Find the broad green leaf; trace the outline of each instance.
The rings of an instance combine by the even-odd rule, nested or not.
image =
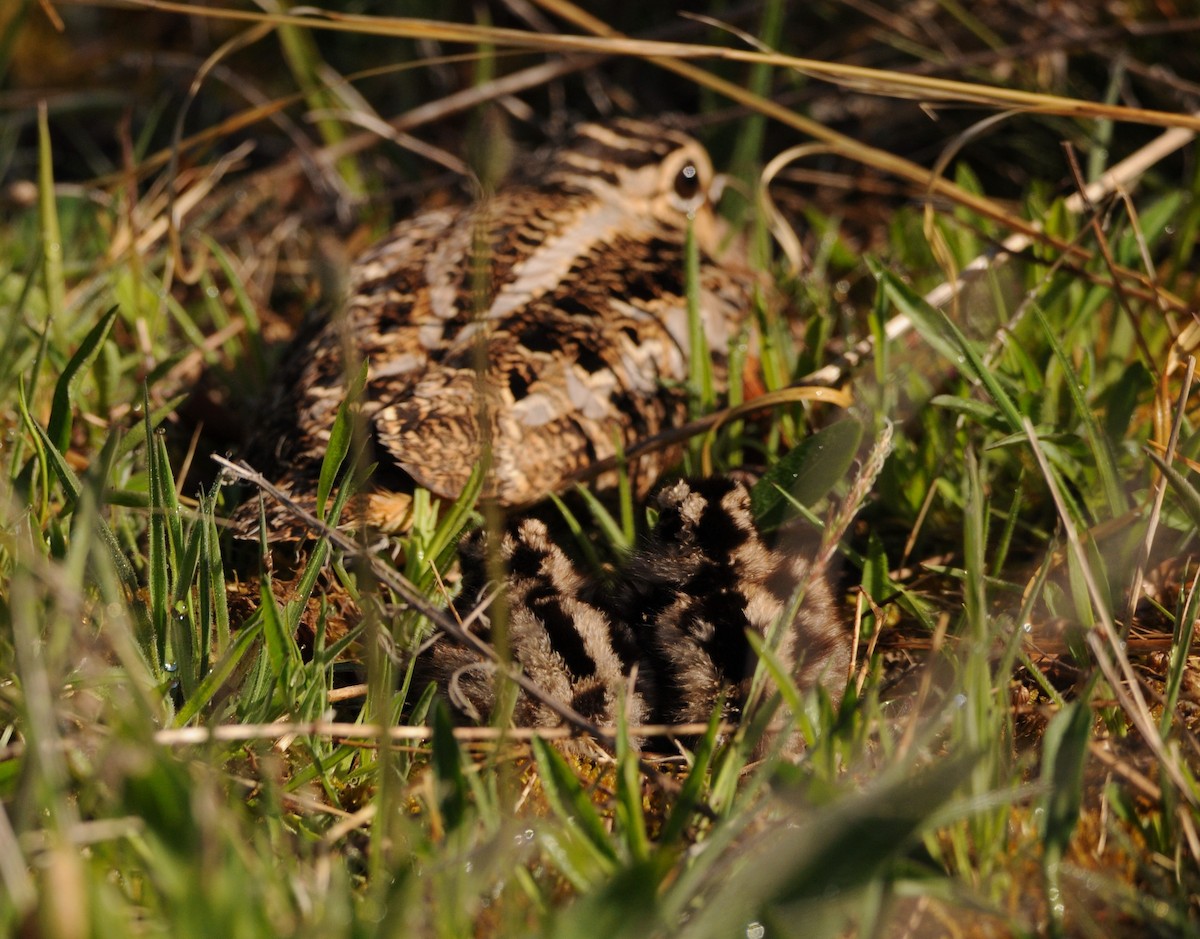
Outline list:
[[[805,506],[812,506],[845,477],[860,444],[863,428],[857,420],[847,419],[831,425],[809,436],[778,460],[755,485],[751,493],[751,509],[756,520],[764,527],[772,527],[780,522],[791,499]]]

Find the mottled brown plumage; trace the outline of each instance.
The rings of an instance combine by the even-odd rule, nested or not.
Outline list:
[[[624,119],[607,125],[584,124],[569,144],[476,205],[430,211],[405,222],[352,265],[346,310],[292,350],[263,434],[268,443],[249,456],[263,469],[282,468],[278,483],[302,503],[311,503],[331,427],[359,358],[368,361],[369,377],[360,405],[379,468],[371,493],[357,505],[371,526],[391,531],[406,526],[404,493],[415,483],[444,498],[456,498],[490,446],[491,469],[483,494],[509,506],[525,505],[562,488],[572,474],[684,419],[690,350],[685,279],[685,237],[690,223],[699,252],[699,307],[718,388],[725,384],[727,348],[748,315],[751,277],[739,257],[720,258],[724,232],[711,206],[715,175],[705,151],[685,133]],[[663,468],[661,456],[650,455],[635,466],[636,483],[645,490]],[[268,523],[275,537],[304,536],[285,512],[271,508]],[[257,528],[257,505],[246,505],[236,517],[244,533]]]

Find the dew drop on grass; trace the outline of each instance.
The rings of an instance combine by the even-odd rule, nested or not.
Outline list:
[[[220,295],[218,290],[215,286],[209,285],[205,290],[206,296],[210,299],[216,299]]]
[[[746,926],[746,939],[764,939],[766,932],[765,927],[757,921],[753,921]]]
[[[954,697],[954,705],[959,708],[964,707],[967,703],[967,695],[960,693]]]

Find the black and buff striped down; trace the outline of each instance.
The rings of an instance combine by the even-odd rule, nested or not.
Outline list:
[[[811,572],[808,552],[791,553],[767,547],[753,524],[747,489],[727,476],[671,483],[657,494],[658,523],[643,546],[622,569],[614,587],[605,589],[580,575],[540,521],[525,519],[503,537],[499,551],[507,569],[508,638],[513,661],[546,696],[570,707],[596,725],[611,726],[621,712],[630,724],[658,723],[677,724],[707,721],[720,700],[726,721],[740,718],[757,659],[746,633],[764,635],[778,622],[783,631],[775,651],[802,690],[822,684],[835,701],[840,700],[850,659],[850,635],[837,614],[826,572]],[[487,721],[495,706],[496,681],[492,665],[471,649],[442,639],[427,650],[416,671],[418,683],[435,682],[460,720]],[[479,534],[468,537],[463,553],[464,586],[457,606],[464,619],[488,594],[485,541]],[[521,691],[513,718],[521,726],[550,727],[562,723],[558,714],[543,702]],[[486,615],[473,621],[476,633],[490,642],[490,624]],[[800,599],[790,622],[780,622]]]

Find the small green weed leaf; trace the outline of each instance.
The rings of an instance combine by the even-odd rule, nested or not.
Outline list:
[[[66,451],[70,446],[71,412],[76,390],[85,372],[98,353],[116,317],[119,308],[115,306],[108,310],[88,333],[63,370],[53,392],[51,412],[48,423],[48,435],[60,451]]]
[[[751,494],[752,513],[761,526],[769,528],[780,524],[791,499],[804,506],[812,506],[844,478],[857,452],[863,433],[862,425],[856,420],[848,419],[840,421],[812,434],[778,460],[753,487]]]
[[[422,589],[427,587],[434,581],[434,571],[444,571],[451,562],[453,551],[468,524],[482,488],[486,473],[484,465],[481,461],[475,465],[464,489],[446,511],[442,512],[432,531],[426,534],[416,522],[406,552],[405,575]],[[419,497],[425,490],[418,490]]]

